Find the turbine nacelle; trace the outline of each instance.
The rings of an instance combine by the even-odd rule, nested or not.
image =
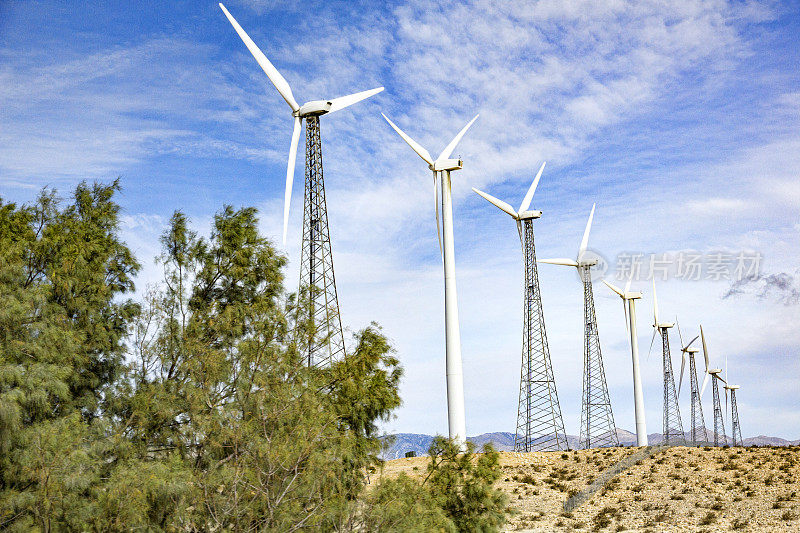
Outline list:
[[[543,211],[535,210],[528,210],[518,213],[517,219],[522,220],[537,219],[541,217]]]
[[[314,116],[319,116],[331,112],[332,102],[328,100],[315,100],[307,103],[301,106],[298,110],[293,112],[293,116],[299,117]]]
[[[605,280],[602,281],[614,292],[624,300],[633,300],[642,298],[642,292],[638,291],[630,291],[629,288],[632,278],[627,282],[624,290],[619,288]]]
[[[455,159],[449,157],[466,132],[479,116],[477,115],[463,127],[455,137],[450,142],[435,161],[427,150],[403,131],[388,118],[385,114],[381,113],[383,117],[396,133],[411,147],[414,152],[428,164],[428,168],[433,171],[434,198],[437,229],[437,237],[439,241],[440,252],[444,261],[442,245],[442,238],[439,220],[439,200],[437,188],[437,177],[440,172],[448,172],[461,169],[463,165],[461,158]],[[443,184],[447,182],[442,181]]]
[[[709,369],[707,372],[708,374],[716,376],[718,374],[722,373],[722,369]]]
[[[460,158],[458,159],[439,159],[433,162],[433,164],[429,164],[429,168],[434,172],[459,170],[463,167],[463,162]]]
[[[737,390],[741,387],[737,385],[726,385],[724,388],[728,390]]]

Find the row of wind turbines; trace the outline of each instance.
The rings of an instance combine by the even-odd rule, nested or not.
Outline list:
[[[525,262],[523,348],[515,450],[520,451],[567,449],[567,443],[550,359],[539,287],[537,262],[577,267],[584,285],[585,340],[584,345],[584,376],[581,429],[581,447],[618,445],[602,360],[594,308],[590,269],[598,262],[588,254],[588,240],[595,208],[591,212],[576,259],[536,260],[532,223],[543,213],[529,208],[544,168],[543,163],[518,209],[482,191],[474,191],[515,219]],[[310,328],[301,329],[309,365],[323,365],[346,356],[336,290],[323,177],[320,116],[344,109],[382,91],[382,87],[328,100],[316,100],[300,105],[296,100],[288,83],[224,6],[220,7],[239,36],[291,110],[293,126],[286,177],[283,224],[283,244],[287,241],[288,219],[299,140],[304,120],[306,124],[304,210],[300,289],[308,292]],[[436,158],[383,114],[387,122],[425,163],[432,172],[437,234],[444,271],[446,376],[449,436],[463,446],[466,436],[462,362],[456,288],[451,173],[462,168],[463,161],[450,156],[478,116],[469,121]],[[718,375],[722,370],[709,368],[705,339],[701,330],[707,373],[702,389],[698,392],[692,344],[696,338],[681,349],[683,354],[681,376],[687,355],[690,362],[690,381],[692,385],[692,440],[697,419],[705,432],[699,398],[711,376],[714,391],[715,441],[724,431],[719,399],[718,382],[723,382],[732,402],[735,445],[738,426],[735,397],[736,386],[730,386]],[[647,438],[636,335],[635,301],[643,295],[630,289],[632,278],[622,290],[606,282],[623,300],[632,353],[637,445],[647,445]],[[667,332],[673,325],[658,322],[656,305],[654,328],[663,338],[665,378],[665,428],[672,427],[673,410],[680,425]]]
[[[536,260],[531,221],[540,217],[542,212],[528,210],[544,168],[543,164],[533,181],[519,209],[515,211],[511,205],[485,192],[472,188],[475,192],[515,220],[519,231],[525,265],[525,312],[521,383],[515,450],[524,451],[565,449],[566,441],[552,375],[539,294],[536,262],[577,268],[584,289],[584,370],[580,442],[582,448],[619,445],[608,392],[599,341],[592,286],[591,270],[599,261],[587,247],[596,207],[592,207],[575,260],[565,258]],[[727,444],[718,383],[724,384],[726,409],[728,413],[728,394],[731,398],[732,444],[741,446],[742,440],[736,398],[737,385],[729,385],[727,381],[727,355],[725,359],[726,379],[721,377],[722,370],[710,367],[708,350],[702,326],[699,335],[685,345],[678,325],[681,342],[681,371],[676,392],[669,342],[668,330],[677,324],[660,321],[655,283],[653,278],[653,333],[650,349],[657,333],[662,340],[663,378],[664,393],[663,438],[665,443],[709,443],[700,399],[711,379],[713,394],[714,416],[714,445]],[[642,298],[642,291],[631,291],[632,275],[623,289],[603,280],[606,285],[621,298],[631,350],[636,434],[638,447],[648,445],[637,336],[635,301]],[[691,426],[688,440],[683,431],[678,400],[688,357],[689,363]],[[703,385],[698,387],[695,357],[699,350],[691,346],[699,337],[702,341],[705,366]],[[536,391],[536,384],[546,383],[554,389],[549,396],[542,390]],[[539,313],[532,317],[528,310],[538,306]]]

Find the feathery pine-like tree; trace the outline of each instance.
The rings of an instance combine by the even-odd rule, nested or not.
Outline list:
[[[199,238],[181,213],[174,214],[162,239],[163,281],[149,290],[141,306],[123,299],[139,266],[118,235],[118,207],[112,199],[119,185],[80,185],[68,205],[46,191],[32,207],[0,203],[0,455],[0,529],[14,531],[210,531],[408,531],[492,531],[502,522],[501,499],[491,486],[499,474],[496,453],[461,455],[448,441],[436,440],[428,482],[421,484],[408,478],[381,480],[373,490],[366,490],[367,474],[379,467],[378,425],[399,405],[398,387],[401,371],[385,336],[375,324],[356,334],[349,358],[322,369],[305,366],[293,336],[304,302],[284,292],[282,270],[286,262],[258,232],[256,210],[225,208],[215,216],[210,238]]]
[[[120,297],[133,289],[132,279],[140,266],[119,237],[119,206],[112,200],[120,185],[116,181],[108,185],[79,185],[71,202],[65,205],[54,192],[44,191],[32,206],[18,206],[0,201],[0,384],[0,530],[22,530],[83,529],[93,512],[92,488],[108,467],[95,443],[104,435],[103,423],[99,420],[106,391],[117,379],[123,363],[124,341],[129,321],[137,314],[138,306]]]

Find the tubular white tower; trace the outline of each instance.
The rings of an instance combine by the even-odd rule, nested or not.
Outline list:
[[[633,272],[623,291],[604,279],[604,283],[622,299],[626,320],[626,327],[629,334],[632,359],[633,384],[637,446],[647,446],[648,442],[639,363],[638,345],[636,324],[635,301],[643,296],[641,292],[629,290],[633,276]]]
[[[385,120],[428,165],[433,174],[434,182],[434,195],[438,238],[443,261],[445,290],[446,379],[447,393],[449,437],[455,441],[463,448],[466,440],[462,363],[456,287],[452,206],[451,185],[451,171],[462,169],[461,159],[450,159],[451,154],[465,133],[478,117],[477,115],[456,135],[435,161],[428,151],[397,127],[393,122],[383,115]],[[437,186],[438,179],[441,195],[442,231],[439,230],[439,202]]]

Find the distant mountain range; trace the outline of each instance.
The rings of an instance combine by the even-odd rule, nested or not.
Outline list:
[[[412,451],[418,455],[426,455],[434,436],[423,434],[400,433],[383,437],[388,445],[381,457],[386,460],[401,458],[408,452]],[[515,434],[507,432],[493,432],[467,438],[479,449],[486,443],[492,443],[498,451],[513,451]],[[800,445],[800,440],[791,441],[777,437],[760,436],[744,438],[744,446],[783,446]],[[617,427],[617,433],[620,443],[624,446],[634,446],[636,442],[636,434]],[[570,449],[577,449],[579,444],[579,436],[567,435],[567,441]],[[649,444],[657,444],[663,441],[663,435],[658,433],[648,434]],[[713,431],[708,430],[709,436],[713,435]],[[686,434],[687,441],[691,435]]]

